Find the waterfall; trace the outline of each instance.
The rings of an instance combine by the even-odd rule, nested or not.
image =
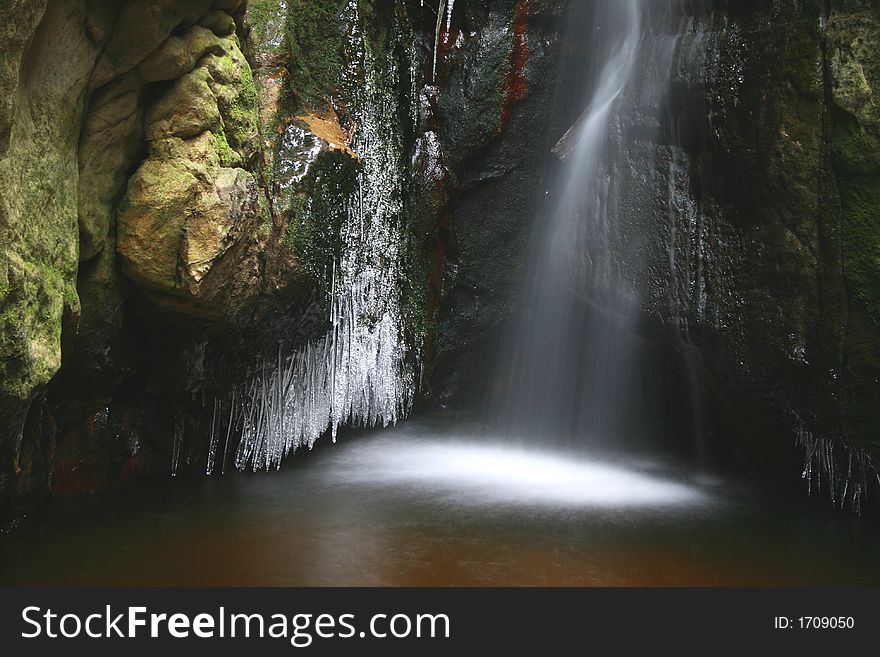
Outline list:
[[[647,264],[647,236],[635,228],[656,185],[652,135],[658,132],[662,103],[669,89],[678,34],[656,25],[659,10],[642,0],[603,0],[589,6],[574,2],[569,19],[569,54],[563,59],[560,77],[564,86],[579,81],[581,98],[572,100],[582,113],[552,151],[561,160],[560,171],[538,223],[535,247],[522,297],[523,312],[515,324],[502,363],[502,395],[496,407],[503,422],[528,435],[557,436],[568,435],[596,439],[618,436],[630,421],[636,393],[634,381],[642,347],[638,332]]]

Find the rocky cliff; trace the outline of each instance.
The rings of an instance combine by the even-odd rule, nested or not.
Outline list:
[[[49,493],[89,492],[182,465],[202,469],[206,453],[233,421],[237,396],[267,372],[267,365],[323,338],[341,284],[361,291],[365,271],[393,289],[394,308],[371,306],[375,323],[390,315],[405,351],[394,366],[416,372],[424,401],[457,405],[491,396],[500,335],[516,303],[532,233],[557,162],[551,151],[582,111],[565,91],[575,83],[559,62],[581,46],[564,28],[570,4],[562,0],[461,0],[439,21],[432,4],[402,0],[309,2],[305,0],[11,0],[0,35],[0,515],[9,515]],[[657,3],[657,21],[678,43],[664,126],[632,156],[650,176],[650,200],[626,219],[647,244],[645,336],[664,355],[654,374],[666,377],[669,398],[683,410],[697,395],[717,422],[705,431],[749,462],[771,457],[788,469],[797,436],[816,467],[878,453],[876,397],[880,386],[880,180],[878,99],[880,7],[871,0]]]
[[[612,216],[624,241],[618,259],[636,247],[645,264],[637,285],[645,291],[643,337],[649,341],[644,385],[659,392],[661,405],[687,420],[670,424],[667,410],[653,418],[673,433],[697,431],[738,461],[797,476],[801,470],[834,479],[835,494],[871,485],[878,446],[874,401],[880,388],[876,234],[880,213],[872,187],[877,182],[875,104],[877,2],[727,2],[655,3],[649,29],[674,42],[670,91],[662,97],[643,91],[626,101],[631,109],[618,128],[635,133],[626,153],[632,166],[616,173],[634,193]],[[578,117],[570,110],[570,87],[582,82],[553,67],[578,38],[564,31],[565,3],[493,3],[487,24],[450,56],[448,89],[438,102],[444,121],[439,140],[449,154],[451,178],[459,185],[441,217],[442,269],[434,391],[442,400],[473,400],[475,381],[482,395],[498,363],[495,346],[514,304],[532,225],[541,218],[539,199],[554,166],[542,158]],[[689,408],[703,406],[702,418],[693,427]],[[663,59],[654,57],[640,63],[645,70]],[[657,114],[660,125],[645,122]]]
[[[97,490],[125,478],[169,468],[167,435],[180,431],[188,399],[202,389],[206,346],[212,339],[238,344],[243,326],[255,327],[309,287],[298,258],[284,240],[288,220],[272,213],[263,134],[274,109],[259,101],[251,67],[244,55],[245,2],[197,0],[177,2],[14,2],[0,46],[3,87],[0,218],[3,281],[0,350],[2,416],[0,507],[47,493]]]
[[[315,3],[302,0],[83,1],[13,2],[1,41],[2,84],[0,228],[3,272],[0,378],[0,510],[9,517],[47,494],[93,492],[130,480],[189,467],[201,470],[221,428],[236,443],[257,395],[254,388],[275,362],[298,363],[317,350],[343,294],[363,318],[348,333],[362,333],[352,348],[381,350],[373,356],[391,357],[383,340],[366,344],[381,326],[392,342],[406,342],[399,356],[408,373],[423,348],[427,301],[427,237],[410,231],[410,206],[403,201],[411,182],[422,88],[436,19],[429,8],[396,1]],[[384,380],[364,370],[359,386],[404,385],[388,394],[391,406],[411,404],[415,381]],[[370,422],[399,412],[362,409]],[[306,433],[311,442],[324,428],[316,418]]]
[[[876,236],[880,218],[872,189],[876,181],[876,128],[871,108],[875,106],[876,46],[872,46],[880,18],[876,2],[824,2],[732,3],[710,19],[711,61],[702,82],[685,82],[684,102],[690,102],[691,110],[680,108],[692,131],[678,142],[690,159],[690,197],[695,200],[704,242],[703,302],[689,305],[691,319],[695,313],[704,356],[746,426],[739,432],[770,444],[786,442],[794,430],[814,467],[825,461],[825,474],[838,473],[869,452],[876,458],[878,441],[872,400],[880,389],[880,336],[876,304],[879,275]]]

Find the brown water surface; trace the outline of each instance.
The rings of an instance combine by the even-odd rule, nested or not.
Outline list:
[[[658,462],[641,459],[617,463],[511,446],[435,420],[419,420],[390,430],[350,436],[336,445],[292,457],[279,472],[172,480],[122,493],[54,501],[48,512],[0,540],[0,583],[7,585],[437,585],[715,586],[880,584],[880,530],[845,512],[826,511],[804,499],[718,479],[687,477]]]

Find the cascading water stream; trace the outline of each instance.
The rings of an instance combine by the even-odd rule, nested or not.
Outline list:
[[[578,306],[581,301],[598,304],[625,317],[630,311],[628,298],[622,289],[612,287],[612,264],[606,257],[608,250],[602,242],[607,240],[600,205],[608,202],[609,180],[600,180],[608,154],[608,134],[615,121],[621,96],[630,80],[637,61],[641,36],[641,13],[639,0],[604,2],[598,11],[613,34],[604,33],[606,42],[594,48],[594,56],[604,59],[589,98],[587,110],[556,147],[555,152],[564,162],[564,172],[552,205],[546,212],[532,274],[525,293],[526,313],[516,329],[507,398],[502,413],[528,432],[554,433],[568,429],[573,418],[564,415],[580,405],[570,403],[572,391],[579,387],[575,345],[587,336],[579,335]],[[585,256],[590,272],[585,277],[581,262]],[[582,284],[588,277],[590,285]]]
[[[569,54],[562,64],[562,75],[579,82],[586,93],[573,102],[585,111],[552,151],[561,162],[561,170],[539,224],[536,250],[523,296],[524,311],[514,329],[503,364],[504,391],[499,408],[502,421],[526,436],[619,441],[631,423],[636,394],[634,381],[641,345],[638,336],[646,263],[644,237],[629,221],[646,203],[656,167],[648,145],[658,129],[661,102],[668,91],[678,34],[653,24],[664,13],[642,0],[601,0],[589,9],[576,2],[569,17]]]

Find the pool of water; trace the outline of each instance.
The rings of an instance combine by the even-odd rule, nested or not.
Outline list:
[[[622,462],[512,445],[457,424],[434,418],[408,422],[390,430],[350,435],[338,444],[292,457],[279,472],[176,479],[99,497],[54,500],[47,512],[0,540],[0,585],[429,585],[610,585],[615,586],[718,585],[880,585],[880,529],[847,513],[827,511],[799,497],[717,478],[689,476],[657,460],[630,457]]]

